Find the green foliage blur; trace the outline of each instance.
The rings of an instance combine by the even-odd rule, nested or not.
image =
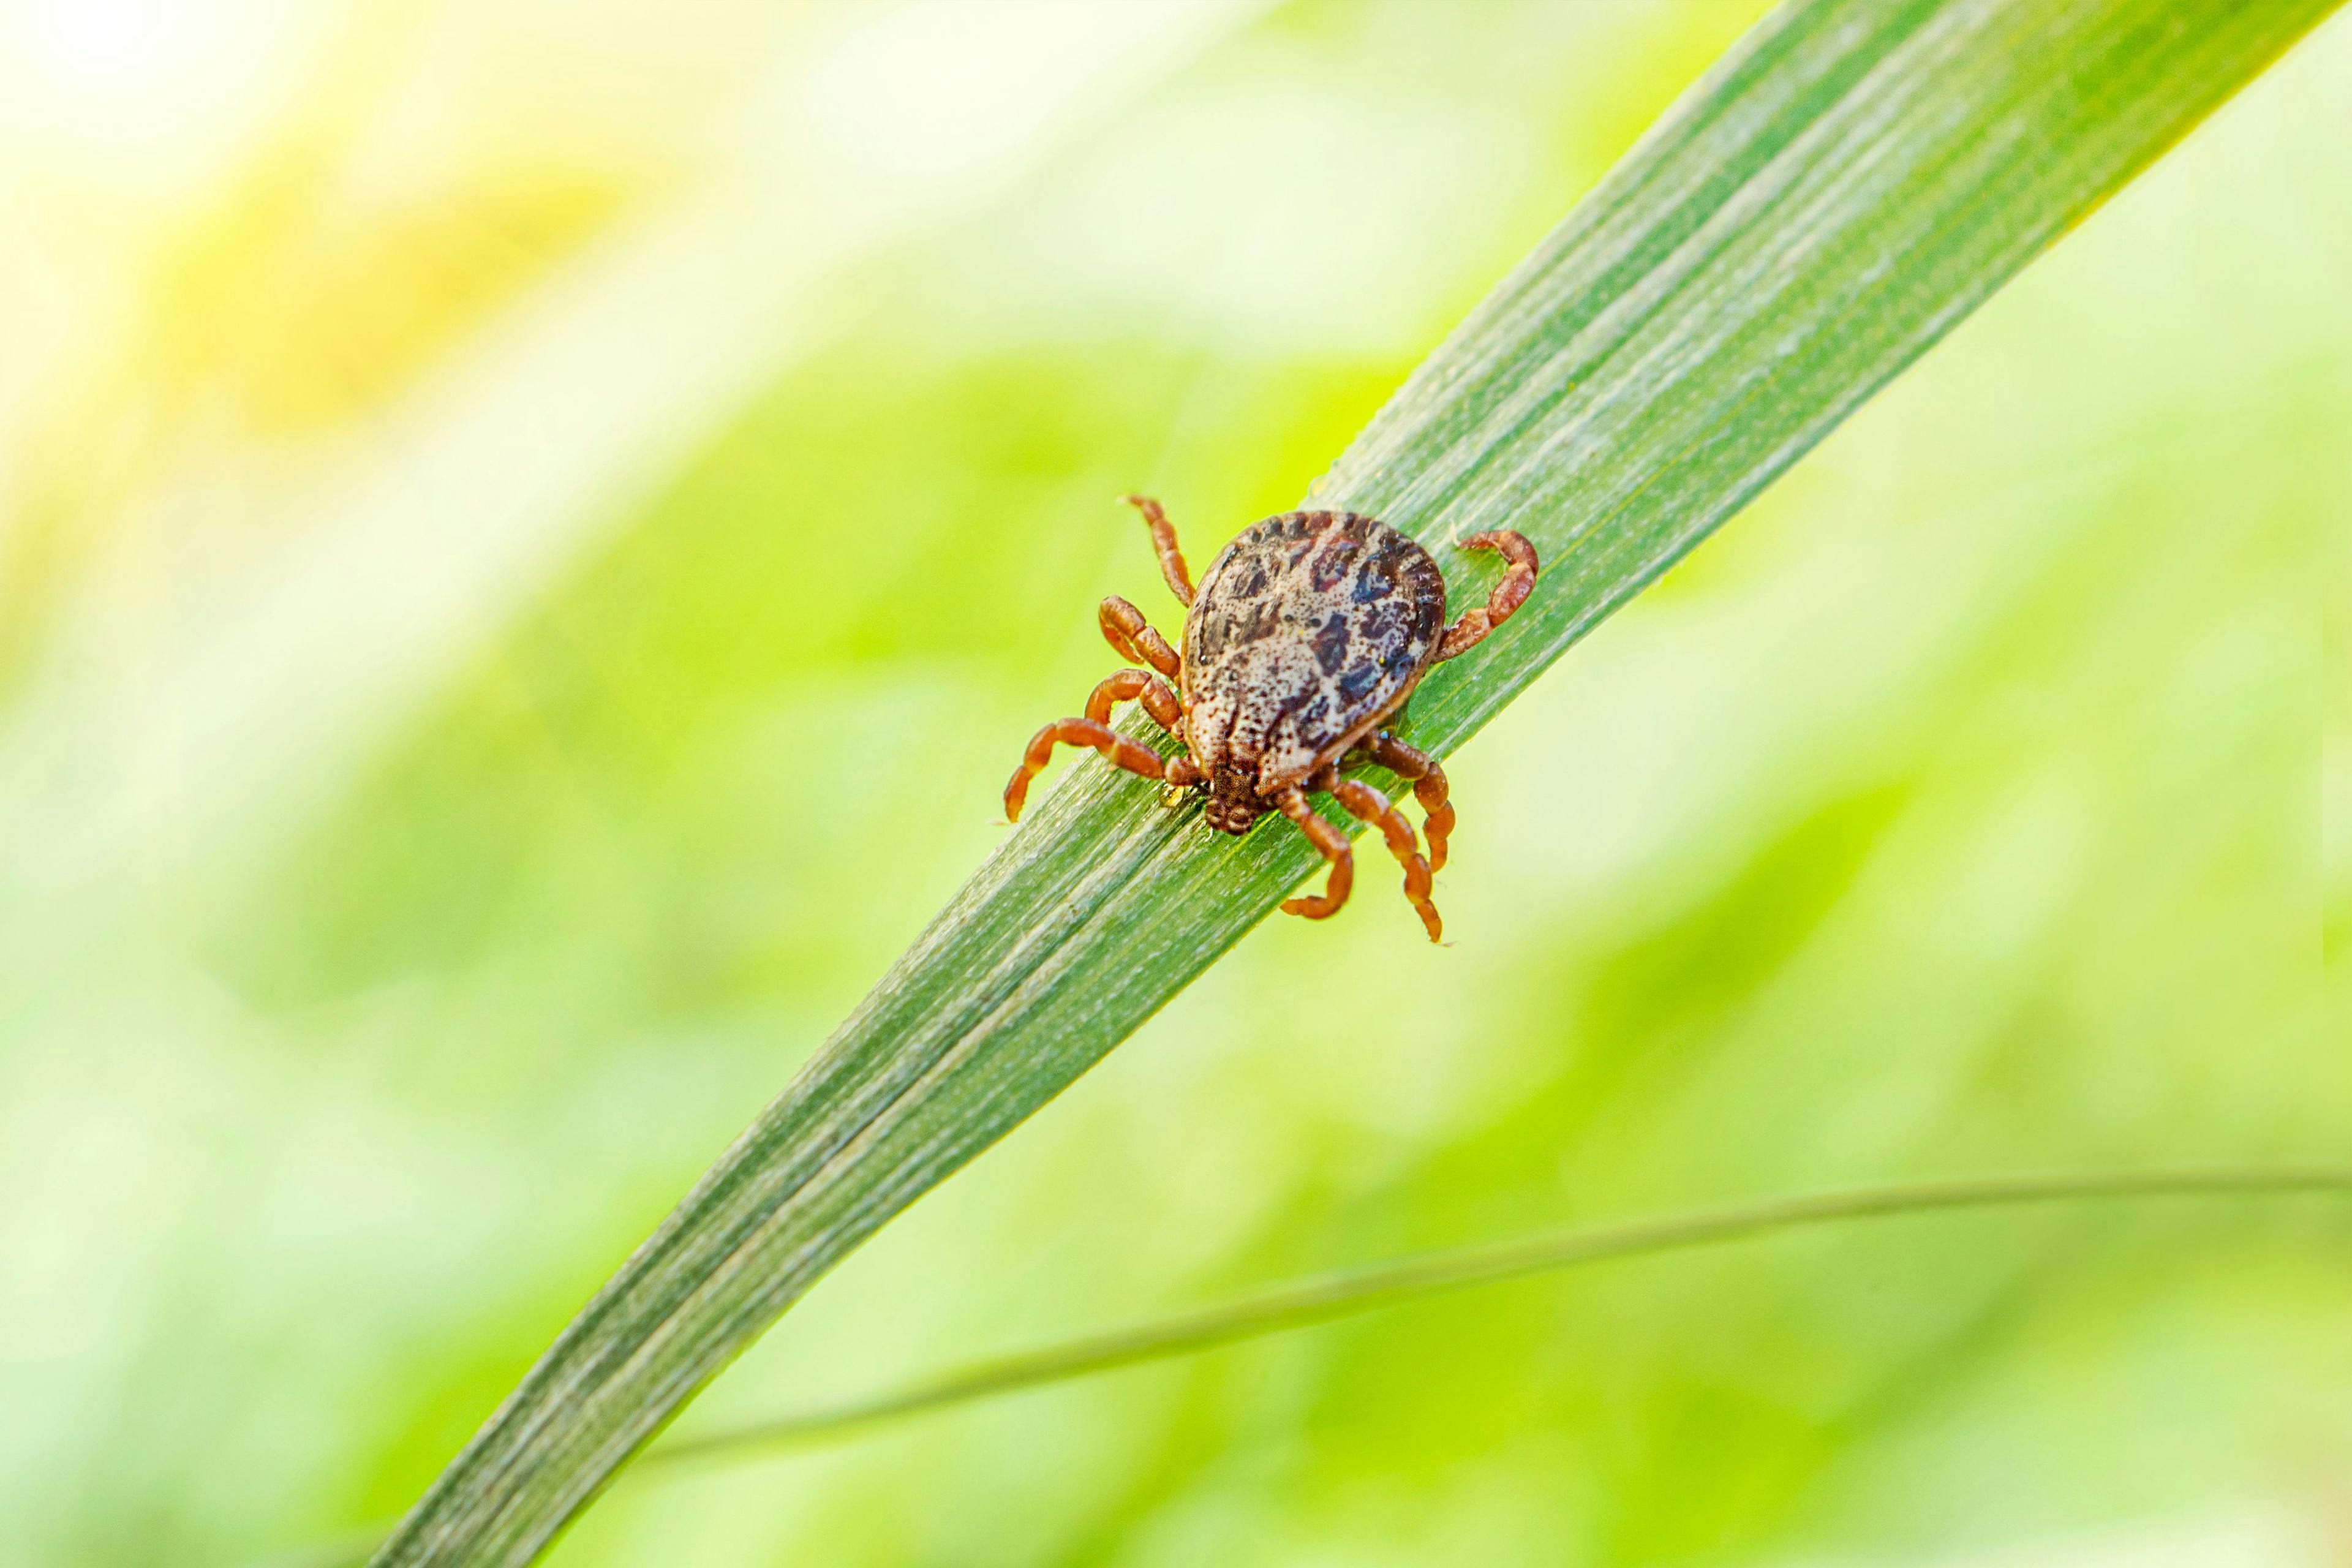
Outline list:
[[[320,5],[26,5],[0,28],[0,1559],[29,1567],[263,1563],[404,1510],[586,1297],[814,1049],[997,839],[997,795],[1025,737],[1114,666],[1091,612],[1112,591],[1179,625],[1121,490],[1162,496],[1195,559],[1303,490],[1419,358],[1763,7],[1727,0],[1053,4]],[[684,1432],[867,1394],[943,1364],[1407,1251],[1719,1200],[1913,1175],[2344,1155],[2352,1100],[2352,38],[2340,16],[2021,280],[1449,763],[1463,822],[1439,893],[1453,946],[1433,951],[1383,871],[1329,924],[1271,921],[1061,1100],[859,1253],[689,1413]],[[1475,1293],[935,1417],[824,1454],[622,1484],[551,1558],[596,1565],[1754,1565],[1758,1568],[2321,1568],[2352,1556],[2352,1216],[2315,1200],[1943,1217],[1806,1236]]]

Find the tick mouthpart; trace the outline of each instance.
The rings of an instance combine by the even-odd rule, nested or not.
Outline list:
[[[1204,820],[1213,830],[1238,836],[1245,833],[1268,808],[1268,804],[1257,794],[1254,772],[1239,765],[1219,766],[1211,778],[1209,800],[1204,809]]]

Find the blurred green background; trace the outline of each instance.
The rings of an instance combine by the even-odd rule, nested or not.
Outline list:
[[[401,1511],[562,1326],[998,840],[997,795],[1024,738],[1111,667],[1091,606],[1120,591],[1175,624],[1122,489],[1163,496],[1195,559],[1304,489],[1424,352],[1763,8],[1703,0],[815,4],[26,0],[0,13],[0,1553],[11,1564],[251,1563]],[[1570,657],[1451,765],[1464,820],[1441,891],[1454,947],[1432,951],[1383,874],[1333,923],[1270,922],[1074,1090],[857,1255],[688,1415],[682,1432],[870,1391],[942,1364],[1410,1249],[1793,1188],[1948,1173],[2343,1154],[2352,1110],[2352,37],[2339,17],[1932,354],[1696,556]],[[940,1416],[826,1454],[622,1487],[557,1549],[561,1564],[1751,1564],[1762,1568],[2338,1568],[2352,1562],[2352,1215],[2303,1202],[1997,1214],[1857,1228],[1502,1288]]]

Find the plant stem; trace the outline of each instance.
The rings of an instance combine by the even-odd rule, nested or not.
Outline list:
[[[2352,1194],[2352,1166],[2248,1166],[1977,1178],[1853,1189],[1733,1205],[1419,1256],[1276,1289],[1200,1310],[977,1363],[897,1391],[819,1410],[662,1444],[644,1457],[650,1468],[719,1462],[846,1440],[879,1425],[987,1398],[1165,1359],[1391,1307],[1443,1292],[1594,1264],[1649,1257],[1835,1223],[2019,1205],[2158,1198]]]

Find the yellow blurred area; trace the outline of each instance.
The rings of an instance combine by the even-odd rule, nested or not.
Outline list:
[[[1023,740],[1109,668],[1091,612],[1106,592],[1162,603],[1119,490],[1162,494],[1197,561],[1252,518],[1290,505],[1408,370],[1764,7],[1754,0],[914,0],[756,5],[731,0],[0,0],[0,1559],[18,1564],[247,1563],[306,1548],[404,1509],[599,1281],[793,1070],[995,841],[995,794]],[[1433,952],[1392,899],[1260,931],[1093,1076],[852,1260],[687,1420],[820,1405],[937,1365],[1404,1250],[1727,1197],[1944,1172],[2342,1155],[2352,1104],[2352,40],[2340,16],[2017,283],[1450,763],[1464,824],[1441,891],[1456,946]],[[2333,1568],[2352,1554],[2352,1228],[2310,1206],[1948,1218],[1511,1287],[955,1414],[836,1453],[614,1493],[555,1552],[559,1563],[1716,1564],[1779,1568]]]

